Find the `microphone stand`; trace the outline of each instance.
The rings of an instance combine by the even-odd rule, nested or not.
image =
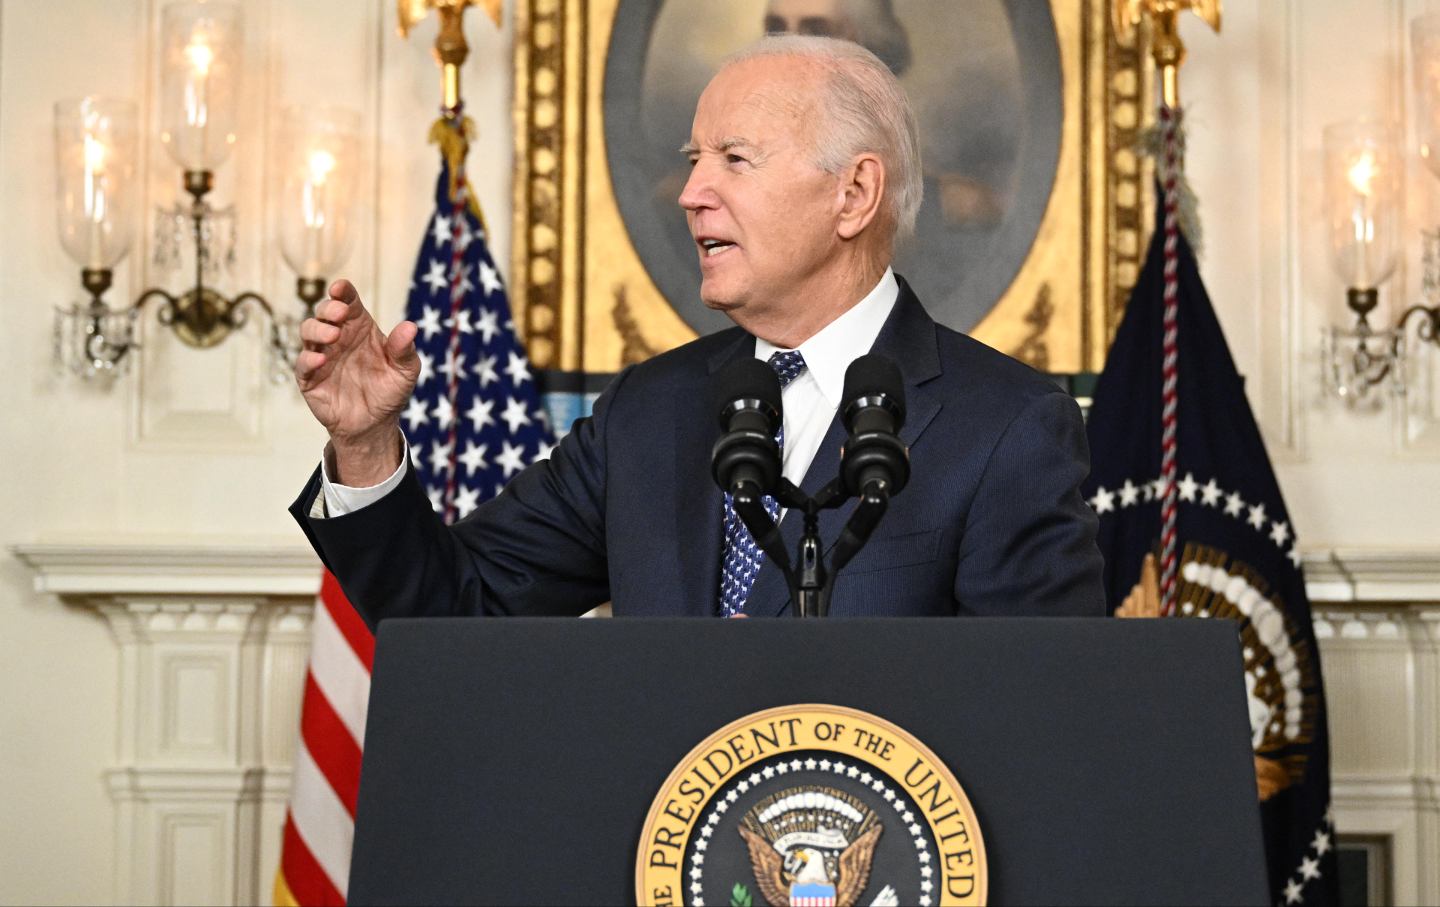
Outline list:
[[[828,617],[835,576],[867,542],[887,508],[889,496],[884,482],[873,482],[864,489],[858,505],[831,551],[828,566],[825,561],[818,525],[820,511],[841,507],[850,497],[838,479],[831,482],[813,499],[787,479],[781,478],[775,494],[776,500],[789,509],[799,511],[803,520],[801,537],[797,549],[797,564],[792,568],[778,526],[765,510],[762,499],[748,487],[731,494],[736,511],[760,547],[783,572],[790,590],[796,617]]]

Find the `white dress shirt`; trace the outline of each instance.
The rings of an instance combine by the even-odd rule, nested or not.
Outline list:
[[[798,347],[807,368],[782,390],[784,437],[782,474],[797,486],[801,485],[841,402],[846,369],[857,358],[869,352],[898,297],[899,287],[892,271],[888,267],[877,286],[859,302]],[[763,361],[782,349],[767,341],[756,338],[754,355]]]
[[[845,372],[851,362],[869,351],[898,298],[899,287],[892,270],[888,267],[877,285],[863,299],[797,348],[808,367],[782,390],[784,432],[783,475],[799,487],[841,402]],[[312,512],[312,518],[344,515],[376,502],[398,486],[405,473],[405,455],[394,473],[378,485],[367,487],[344,486],[331,481],[324,455],[321,464],[323,494]],[[782,349],[758,337],[755,342],[755,357],[763,361]],[[324,513],[319,512],[319,502],[323,499]]]

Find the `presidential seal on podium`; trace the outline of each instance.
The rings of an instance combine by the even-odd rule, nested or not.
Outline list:
[[[654,800],[643,829],[636,860],[636,897],[640,904],[822,907],[858,905],[978,905],[986,902],[987,874],[983,842],[973,809],[952,773],[927,747],[904,730],[873,714],[835,705],[803,704],[763,710],[729,723],[694,748],[671,773]]]

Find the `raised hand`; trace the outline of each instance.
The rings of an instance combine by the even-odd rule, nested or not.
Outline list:
[[[338,280],[331,285],[329,297],[315,308],[315,317],[304,321],[299,332],[305,347],[296,360],[295,375],[309,409],[330,435],[334,456],[334,481],[363,487],[380,483],[401,463],[402,449],[398,428],[399,416],[409,399],[419,375],[419,362],[414,343],[417,329],[413,322],[403,321],[387,336],[379,327],[348,280]]]

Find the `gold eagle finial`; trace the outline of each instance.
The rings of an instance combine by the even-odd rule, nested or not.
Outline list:
[[[1162,94],[1166,105],[1173,108],[1179,107],[1178,71],[1186,56],[1185,47],[1179,36],[1178,21],[1181,13],[1189,9],[1217,33],[1221,30],[1222,0],[1113,0],[1112,12],[1116,36],[1128,40],[1145,19],[1151,19],[1154,36],[1152,54],[1162,77]]]
[[[444,106],[448,110],[455,110],[460,103],[459,69],[466,59],[469,49],[463,32],[463,14],[468,7],[477,6],[485,11],[497,28],[501,25],[502,0],[397,0],[397,31],[402,38],[408,37],[410,31],[433,10],[437,11],[440,21],[440,27],[433,50],[434,57],[442,69]]]

